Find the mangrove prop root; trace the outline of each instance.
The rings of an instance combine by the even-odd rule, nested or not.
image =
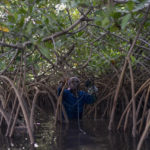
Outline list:
[[[148,114],[145,128],[139,141],[137,148],[137,150],[140,150],[144,140],[146,137],[147,136],[150,125],[150,108]]]
[[[67,123],[69,122],[68,117],[63,106],[62,101],[63,93],[65,88],[67,84],[67,80],[65,83],[65,84],[62,89],[57,101],[57,106],[55,119],[55,123],[56,125],[58,121],[62,122],[62,113],[63,113],[65,120],[66,124]]]
[[[149,97],[150,89],[150,85],[147,91],[146,97],[144,105],[144,109],[143,110],[141,123],[139,128],[139,132],[141,132],[143,124],[144,118],[144,116],[146,109]]]
[[[28,114],[23,102],[23,100],[21,96],[13,83],[8,77],[1,75],[0,74],[0,79],[6,80],[8,83],[9,81],[9,83],[14,90],[15,93],[17,97],[17,99],[19,102],[19,104],[23,113],[23,114],[27,128],[27,129],[30,139],[32,145],[34,142],[34,138],[31,128]]]
[[[31,112],[30,115],[30,124],[32,132],[34,131],[34,125],[33,121],[34,117],[33,119],[34,115],[34,112],[35,106],[39,92],[39,90],[40,89],[36,88],[36,92],[33,99]]]
[[[132,133],[133,137],[136,137],[136,112],[135,97],[135,92],[134,81],[133,72],[131,64],[130,57],[128,60],[130,72],[131,82],[132,97],[133,101],[132,99],[132,105],[133,119],[133,124]]]
[[[118,81],[118,82],[114,98],[113,105],[110,118],[108,129],[111,130],[112,128],[112,124],[114,120],[114,118],[116,107],[118,97],[119,93],[123,80],[125,71],[127,66],[127,62],[130,57],[131,54],[138,38],[144,24],[146,20],[149,13],[150,5],[147,10],[143,20],[142,23],[141,23],[136,35],[130,48],[126,59],[125,60],[125,61],[120,77]]]
[[[15,126],[19,113],[20,109],[20,105],[18,105],[17,109],[14,120],[13,119],[13,123],[10,130],[9,137],[12,137],[14,130]]]
[[[119,129],[121,125],[121,123],[125,115],[129,108],[130,109],[132,108],[130,107],[132,103],[133,99],[131,98],[130,102],[128,104],[122,114],[120,120],[118,124],[117,129]],[[138,94],[144,90],[150,83],[150,79],[148,79],[148,80],[144,82],[135,94],[135,98],[136,98]]]
[[[10,131],[11,123],[13,118],[13,114],[15,110],[16,102],[17,104],[17,98],[15,96],[15,99],[12,110],[10,116],[9,122],[8,123],[7,130],[5,135],[8,136],[8,135]]]

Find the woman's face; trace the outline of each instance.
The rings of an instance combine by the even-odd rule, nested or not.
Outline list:
[[[69,87],[71,88],[69,89],[76,90],[79,88],[79,84],[80,84],[78,79],[74,78],[70,81]]]

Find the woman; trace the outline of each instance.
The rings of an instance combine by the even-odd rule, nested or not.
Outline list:
[[[82,118],[83,110],[85,104],[90,104],[94,103],[96,99],[95,92],[96,92],[99,90],[93,85],[89,88],[88,93],[83,91],[79,90],[80,80],[76,77],[71,77],[68,81],[68,89],[65,89],[63,92],[63,97],[62,102],[66,111],[67,115],[69,120],[80,119]],[[58,95],[60,95],[61,90],[63,86],[62,82],[60,86],[58,89]]]

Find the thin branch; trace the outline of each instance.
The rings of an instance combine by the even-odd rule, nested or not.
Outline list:
[[[81,24],[79,23],[86,20],[84,20],[85,16],[86,16],[91,12],[92,8],[90,8],[90,9],[86,11],[84,15],[83,15],[73,24],[69,27],[63,31],[57,32],[53,34],[42,39],[42,42],[46,42],[50,40],[52,40],[52,38],[56,38],[63,35],[68,33],[69,31],[73,29],[79,24]],[[24,49],[27,45],[31,45],[33,43],[31,41],[27,41],[22,44],[23,43],[13,44],[8,44],[1,41],[0,40],[0,45],[6,47],[16,48],[20,49]]]
[[[23,49],[22,44],[17,43],[19,44],[8,44],[1,41],[0,42],[0,46],[13,48],[18,49],[22,49],[22,47]]]
[[[18,49],[16,49],[15,55],[14,55],[5,69],[1,72],[0,73],[1,74],[3,74],[9,67],[14,61],[18,53]]]
[[[68,15],[71,25],[73,24],[71,16],[68,8],[66,8],[66,10],[68,14]]]
[[[113,33],[97,25],[93,24],[88,24],[89,26],[93,26],[99,28],[100,28],[109,34],[114,36],[120,39],[121,40],[125,41],[129,43],[130,43],[130,40],[127,39],[119,35]],[[150,51],[150,48],[145,47],[140,45],[135,44],[135,46],[146,50]],[[138,39],[139,39],[139,38],[138,37]]]

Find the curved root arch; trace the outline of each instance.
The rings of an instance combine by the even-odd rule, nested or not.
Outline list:
[[[5,80],[10,84],[12,89],[13,89],[18,101],[19,101],[19,105],[21,108],[25,121],[28,133],[30,138],[31,144],[35,143],[34,142],[34,139],[30,124],[29,118],[27,112],[23,103],[22,97],[21,96],[15,86],[11,80],[12,79],[10,79],[7,77],[3,75],[0,75],[0,80]],[[8,120],[5,119],[7,122],[8,124]]]

